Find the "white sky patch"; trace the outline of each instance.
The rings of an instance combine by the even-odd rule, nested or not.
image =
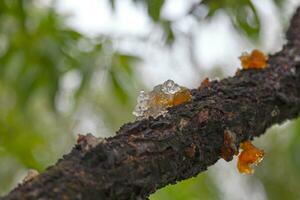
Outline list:
[[[86,105],[79,109],[75,116],[74,117],[74,123],[72,128],[72,132],[76,138],[79,134],[83,134],[92,133],[94,136],[99,137],[107,137],[112,135],[112,133],[108,130],[106,125],[101,117],[98,113],[102,112],[98,110],[92,106],[88,104],[86,104]]]
[[[253,0],[253,4],[254,3],[257,10],[257,12],[261,20],[261,36],[262,50],[264,50],[269,53],[273,53],[278,51],[281,49],[284,42],[284,34],[282,28],[283,28],[281,22],[281,16],[277,13],[280,13],[276,7],[271,0],[266,0],[262,1],[258,0]],[[281,34],[273,34],[275,33],[283,33]],[[267,9],[264,8],[269,8]]]
[[[116,12],[113,12],[108,1],[104,0],[72,0],[71,2],[68,0],[61,0],[56,3],[57,8],[61,13],[70,14],[71,16],[69,23],[74,27],[84,34],[92,36],[105,33],[108,34],[138,34],[138,35],[147,33],[149,30],[149,19],[144,13],[142,8],[138,8],[129,0],[117,1],[116,6]]]
[[[197,0],[175,0],[177,1],[171,0],[166,0],[161,13],[161,16],[166,19],[171,20],[176,20],[184,16],[188,12],[190,8],[193,3],[200,2]]]
[[[210,22],[206,23],[202,23],[199,28],[198,35],[197,46],[199,53],[199,61],[202,67],[209,69],[215,66],[221,66],[227,73],[233,69],[236,69],[239,64],[238,56],[240,55],[241,51],[245,51],[246,48],[249,48],[247,43],[239,37],[239,36],[232,28],[230,20],[226,14],[222,12],[218,12]]]
[[[73,107],[75,102],[74,99],[74,95],[76,90],[79,88],[81,81],[82,78],[80,72],[76,70],[71,70],[64,75],[60,81],[60,90],[56,98],[56,105],[59,111],[66,113],[70,111]]]

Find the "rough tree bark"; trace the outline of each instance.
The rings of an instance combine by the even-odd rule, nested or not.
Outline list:
[[[287,32],[287,43],[280,52],[270,57],[267,68],[262,70],[242,70],[233,77],[211,82],[209,86],[205,86],[192,90],[193,100],[189,102],[169,109],[167,115],[126,124],[119,130],[116,136],[100,141],[95,145],[83,136],[80,143],[75,146],[71,152],[58,161],[55,165],[50,167],[43,173],[13,190],[1,200],[26,199],[127,199],[145,199],[156,190],[170,184],[192,177],[205,170],[219,159],[224,140],[224,133],[229,131],[235,134],[236,138],[234,144],[237,148],[240,142],[248,139],[252,139],[262,134],[273,124],[280,123],[288,119],[292,119],[298,116],[300,109],[300,10],[299,7],[291,22],[290,27]]]

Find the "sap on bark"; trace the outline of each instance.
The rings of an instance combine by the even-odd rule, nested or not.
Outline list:
[[[224,160],[229,161],[231,161],[232,160],[234,155],[238,155],[238,150],[236,146],[236,134],[233,132],[229,130],[225,130],[224,132],[223,141],[223,146],[221,148],[221,156]]]
[[[240,173],[251,174],[254,172],[254,171],[252,167],[253,165],[257,165],[262,161],[264,154],[265,153],[261,150],[257,148],[248,140],[244,142],[243,141],[240,145],[240,148],[243,150],[240,154],[238,158],[238,161],[237,166]]]
[[[247,141],[240,143],[240,147],[243,151],[239,154],[238,159],[237,167],[240,173],[248,174],[252,174],[254,171],[252,167],[254,165],[255,165],[259,164],[262,160],[264,155],[263,151],[257,148],[248,140]],[[225,130],[224,132],[223,141],[223,145],[221,148],[221,157],[228,162],[232,160],[234,155],[238,155],[239,152],[236,145],[236,134],[233,132],[229,130]]]
[[[190,90],[184,87],[180,86],[171,80],[167,80],[162,84],[160,84],[154,87],[153,90],[148,93],[141,91],[137,99],[137,104],[133,112],[133,113],[137,118],[138,120],[143,119],[150,117],[157,117],[166,113],[168,107],[176,106],[191,100],[192,96]]]
[[[250,53],[250,54],[246,52],[242,54],[239,58],[241,62],[243,69],[264,69],[267,65],[268,56],[267,56],[262,52],[256,49]]]
[[[211,81],[210,80],[207,76],[201,83],[198,89],[204,88],[205,87],[209,87]]]

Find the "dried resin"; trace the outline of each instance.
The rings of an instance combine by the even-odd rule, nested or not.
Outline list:
[[[250,53],[250,54],[246,52],[242,54],[239,58],[241,62],[243,69],[264,69],[267,65],[268,56],[267,56],[262,52],[256,49]]]
[[[231,161],[233,158],[233,156],[238,154],[238,150],[235,144],[236,140],[236,135],[235,133],[228,130],[225,130],[224,133],[223,140],[224,138],[223,145],[221,148],[221,156],[224,160],[229,161]]]
[[[238,162],[237,166],[240,173],[251,174],[254,172],[252,166],[255,165],[259,164],[262,160],[264,155],[264,152],[261,150],[257,148],[248,140],[248,141],[243,142],[240,144],[240,148],[243,149],[238,158]]]

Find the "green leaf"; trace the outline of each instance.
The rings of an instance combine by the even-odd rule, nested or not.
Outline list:
[[[138,58],[134,56],[125,54],[122,54],[118,52],[114,52],[111,59],[112,59],[112,63],[111,67],[109,71],[110,74],[112,87],[117,99],[119,99],[121,103],[125,104],[129,103],[131,92],[132,92],[134,87],[133,88],[134,83],[133,80],[134,72],[133,74],[132,64],[138,60]]]
[[[209,18],[213,17],[215,13],[219,10],[223,10],[227,13],[231,20],[236,30],[237,30],[245,35],[249,38],[255,40],[257,40],[259,35],[260,28],[260,20],[258,15],[256,9],[251,0],[203,0],[202,3],[207,6],[208,6],[209,10],[208,17]]]
[[[160,15],[161,9],[164,3],[164,0],[149,0],[151,1],[146,1],[147,5],[147,8],[149,16],[153,19],[152,20],[156,22],[159,21],[160,17]]]
[[[175,35],[172,29],[172,23],[171,21],[163,20],[162,19],[161,23],[165,33],[165,40],[168,45],[174,44],[173,43],[175,39]]]
[[[249,5],[243,7],[237,10],[236,13],[233,14],[232,19],[233,22],[236,28],[236,29],[241,31],[247,36],[251,39],[257,40],[259,35],[260,25],[260,21],[256,10],[251,1],[249,1]]]
[[[122,81],[120,79],[120,74],[118,74],[118,71],[111,71],[110,74],[112,82],[113,91],[118,99],[124,104],[128,102],[129,98],[129,97],[124,87],[124,85],[122,85]]]
[[[286,4],[286,0],[273,0],[276,5],[280,8],[282,8],[284,4],[285,2]]]
[[[180,200],[187,199],[185,200],[194,199],[203,199],[207,200],[218,199],[217,192],[217,188],[207,175],[207,174],[203,173],[201,174],[200,174],[196,177],[185,180],[180,182],[175,185],[170,185],[163,188],[157,191],[153,194],[150,197],[151,200]]]

